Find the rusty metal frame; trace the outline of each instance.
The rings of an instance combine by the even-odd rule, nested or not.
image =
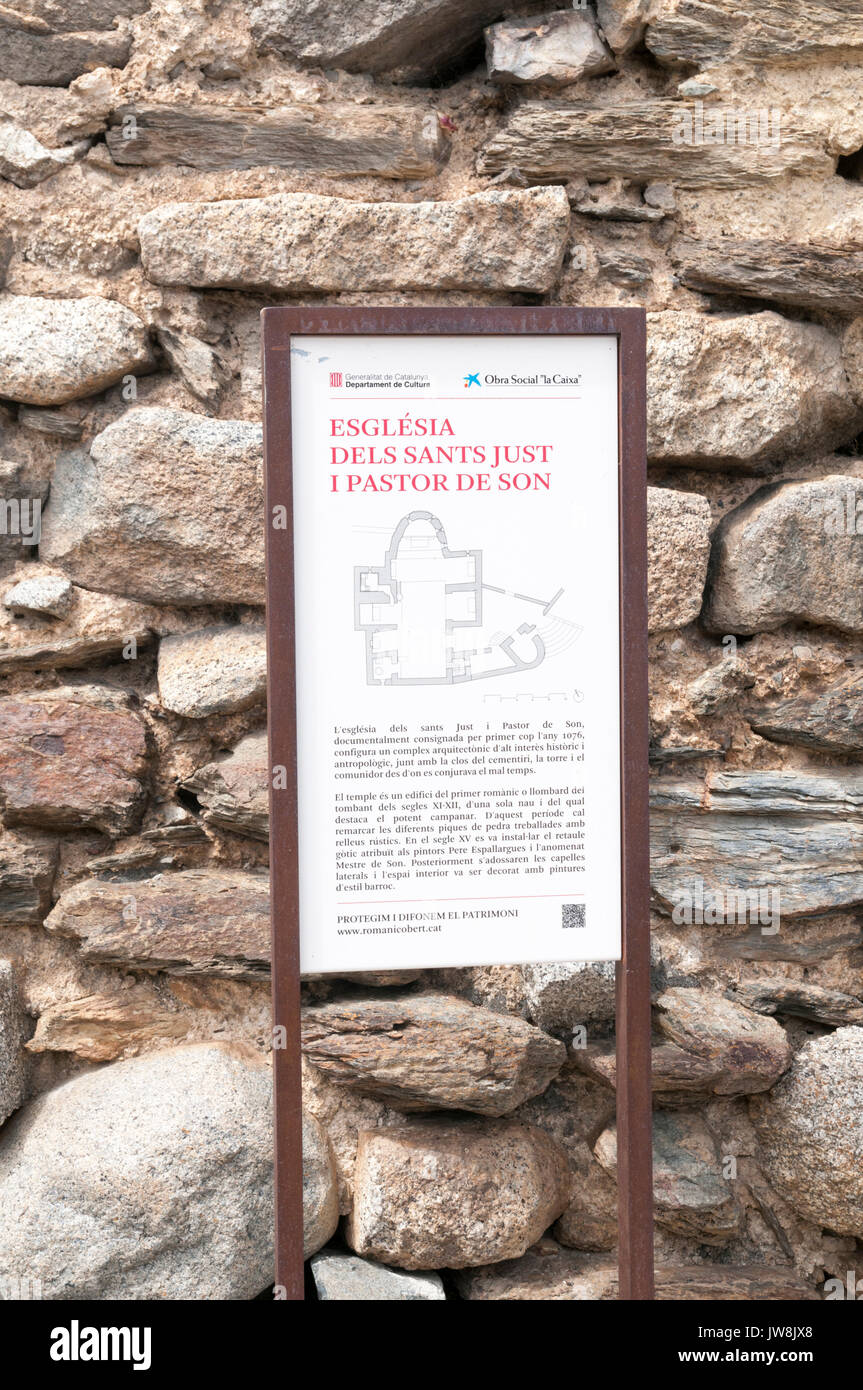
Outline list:
[[[622,954],[618,967],[616,1016],[619,1225],[619,1297],[625,1301],[654,1298],[653,1238],[648,796],[645,314],[643,310],[557,307],[487,308],[270,307],[262,311],[263,339],[269,742],[270,768],[285,767],[285,788],[276,790],[270,777],[270,856],[274,1061],[277,1296],[293,1301],[304,1299],[303,1253],[297,758],[290,343],[294,335],[606,335],[618,338]],[[286,508],[287,526],[273,526],[273,508]]]

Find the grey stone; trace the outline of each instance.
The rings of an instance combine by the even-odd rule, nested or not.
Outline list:
[[[297,293],[320,291],[447,290],[548,292],[559,277],[569,225],[569,205],[563,188],[550,187],[519,191],[491,191],[452,201],[411,203],[366,203],[306,193],[276,194],[263,198],[166,204],[143,216],[138,228],[145,275],[156,284],[213,288],[255,289]]]
[[[260,425],[231,420],[214,420],[185,411],[143,407],[131,410],[95,437],[87,454],[79,452],[61,457],[55,472],[51,500],[44,516],[40,554],[85,587],[161,604],[263,603],[265,595],[263,541],[262,438]]]
[[[786,920],[856,907],[863,899],[863,775],[856,773],[799,772],[791,770],[710,772],[704,781],[679,778],[657,779],[651,788],[651,882],[659,910],[702,925],[695,914],[701,909],[707,928],[731,922],[761,930],[763,940],[782,942]],[[750,894],[745,903],[738,894]]]
[[[3,606],[15,615],[32,615],[51,618],[62,618],[68,613],[74,602],[74,589],[70,582],[61,575],[43,575],[20,581],[7,591],[3,598]]]
[[[570,1197],[570,1175],[565,1152],[543,1131],[505,1119],[447,1118],[419,1119],[400,1127],[383,1128],[360,1134],[354,1178],[354,1206],[347,1225],[347,1239],[356,1253],[407,1269],[461,1268],[521,1255],[563,1211]]]
[[[194,793],[204,808],[204,822],[258,840],[267,840],[269,832],[268,777],[269,762],[266,732],[249,734],[241,740],[227,757],[199,768],[183,782],[184,789]]]
[[[863,507],[863,478],[839,473],[809,481],[772,485],[760,490],[724,518],[716,533],[711,564],[711,581],[705,607],[705,623],[712,632],[747,634],[774,629],[789,621],[831,626],[853,634],[863,633],[863,550],[856,527],[857,507]]]
[[[839,339],[819,324],[788,321],[770,310],[746,316],[714,317],[686,310],[648,314],[648,454],[655,464],[704,468],[735,467],[757,470],[767,463],[816,448],[824,452],[857,433],[862,417],[851,395]]]
[[[687,1111],[655,1111],[653,1117],[653,1184],[655,1219],[661,1227],[708,1245],[725,1245],[739,1233],[741,1212],[729,1182],[723,1176],[721,1158],[714,1138],[701,1116]],[[617,1175],[617,1126],[610,1126],[593,1145],[596,1157],[609,1174]]]
[[[371,1095],[405,1111],[451,1109],[496,1116],[509,1113],[528,1098],[544,1090],[566,1061],[565,1046],[522,1020],[477,1007],[455,997],[438,994],[405,994],[398,996],[377,994],[316,1005],[303,1010],[302,1045],[306,1058],[333,1081]]]
[[[26,19],[36,29],[49,29],[56,32],[81,32],[90,29],[108,30],[113,27],[117,19],[142,14],[149,8],[150,0],[27,0]]]
[[[29,669],[79,667],[101,659],[119,655],[131,657],[152,640],[153,630],[162,626],[164,618],[157,610],[126,600],[94,593],[72,586],[70,606],[62,616],[49,618],[36,607],[25,607],[20,603],[42,604],[42,594],[57,593],[68,581],[45,566],[30,563],[8,577],[14,582],[6,595],[15,594],[16,610],[0,608],[0,673]]]
[[[56,149],[46,148],[35,136],[12,120],[0,118],[0,177],[22,188],[32,188],[82,156],[88,148],[88,142],[79,142],[66,148]]]
[[[863,751],[863,676],[857,670],[818,694],[808,694],[772,703],[764,702],[746,715],[753,729],[760,736],[776,742],[847,756],[859,756]]]
[[[600,25],[609,44],[616,54],[625,54],[637,47],[643,37],[646,19],[650,6],[650,0],[597,0],[597,13]]]
[[[699,0],[699,4],[679,0],[659,0],[651,5],[645,43],[659,61],[673,65],[697,64],[709,66],[736,56],[747,62],[803,62],[831,57],[841,62],[863,55],[863,19],[855,0],[820,0],[801,6],[789,5],[781,0],[746,0],[737,4],[727,0]]]
[[[264,627],[257,625],[211,627],[165,637],[160,641],[158,664],[159,697],[164,708],[188,718],[199,718],[243,710],[264,701],[266,693],[266,639]]]
[[[408,1273],[334,1250],[323,1250],[312,1258],[311,1267],[319,1299],[323,1301],[400,1301],[445,1300],[446,1295],[439,1275],[435,1273]]]
[[[25,85],[65,87],[82,73],[101,67],[124,68],[131,48],[131,36],[127,33],[113,30],[51,33],[18,26],[14,19],[2,17],[0,21],[0,79],[10,79]]]
[[[273,52],[298,59],[303,65],[373,73],[390,72],[401,79],[419,83],[445,77],[469,56],[472,45],[480,43],[483,26],[500,15],[500,0],[381,0],[372,7],[357,9],[351,0],[262,0],[252,9],[252,31],[262,53]]]
[[[22,1271],[41,1284],[41,1297],[51,1300],[249,1300],[272,1280],[271,1072],[262,1060],[212,1045],[201,1044],[152,1053],[80,1075],[33,1101],[4,1132],[0,1148],[0,1201],[6,1214],[0,1238],[0,1271]]]
[[[41,831],[3,829],[0,833],[0,926],[40,925],[51,908],[51,892],[58,863],[59,853],[57,837]]]
[[[213,410],[217,409],[229,378],[228,374],[214,350],[207,344],[189,334],[160,328],[157,332],[158,340],[170,365],[181,378],[191,393]]]
[[[583,76],[606,73],[614,69],[614,59],[598,32],[591,11],[580,12],[569,9],[509,19],[486,29],[487,66],[490,80],[504,84],[534,83],[550,87],[559,87],[576,82]]]
[[[615,1011],[615,966],[613,962],[577,962],[573,963],[545,963],[522,966],[522,973],[525,986],[528,1017],[541,1028],[554,1032],[570,1032],[578,1025],[613,1020]]]
[[[130,880],[83,879],[64,891],[45,922],[46,929],[75,941],[82,960],[184,976],[208,976],[255,981],[268,978],[270,965],[269,886],[266,874],[228,869],[202,868]]]
[[[665,488],[648,487],[647,491],[648,581],[648,627],[651,632],[687,626],[700,613],[710,550],[710,507],[707,499],[699,495]]]
[[[682,284],[705,293],[734,294],[782,304],[831,312],[860,313],[863,308],[863,253],[839,245],[801,244],[774,239],[744,240],[729,237],[713,241],[680,239],[675,243],[673,258],[677,275]]]
[[[275,111],[245,106],[240,109],[199,103],[192,105],[149,103],[122,107],[115,111],[105,139],[115,163],[126,165],[178,164],[203,169],[274,167],[335,177],[377,177],[414,180],[435,176],[447,159],[450,146],[434,111],[410,106],[368,106],[328,102],[317,105],[282,106]]]
[[[787,1069],[791,1059],[791,1047],[784,1029],[772,1019],[766,1018],[737,1002],[703,989],[674,987],[663,992],[656,1000],[657,1022],[660,1031],[676,1046],[713,1068],[708,1088],[718,1094],[731,1095],[751,1093],[769,1089]]]
[[[683,188],[730,188],[760,185],[793,173],[830,177],[834,160],[825,152],[823,136],[791,119],[783,120],[781,142],[742,143],[733,138],[714,142],[687,139],[686,116],[692,129],[692,108],[678,100],[652,98],[604,104],[547,101],[526,102],[516,107],[480,152],[479,172],[493,175],[515,166],[535,182],[583,177],[600,182],[616,177],[643,185],[658,180]]]
[[[863,1025],[863,1000],[858,997],[812,984],[805,980],[782,979],[775,981],[763,980],[740,982],[734,986],[733,997],[749,1009],[768,1015],[781,1014],[802,1018],[829,1026]]]
[[[308,1258],[323,1247],[337,1229],[339,1218],[339,1207],[335,1160],[327,1134],[320,1122],[312,1115],[304,1113],[302,1127],[304,1236],[304,1258]]]
[[[22,1007],[12,961],[0,958],[0,1126],[22,1104],[26,1096],[27,1076],[24,1047],[30,1032],[29,1021]]]
[[[775,1189],[803,1216],[837,1234],[863,1238],[863,1169],[860,1162],[863,1134],[863,1027],[844,1027],[834,1033],[807,1041],[797,1054],[788,1073],[769,1094],[751,1101],[764,1172]]]
[[[146,328],[139,318],[122,304],[93,296],[77,299],[48,299],[35,296],[1,294],[0,299],[0,396],[36,406],[56,405],[102,391],[125,375],[151,371],[152,363]]]

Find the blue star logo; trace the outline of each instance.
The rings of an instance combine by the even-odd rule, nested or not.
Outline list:
[[[465,389],[473,385],[480,386],[479,375],[478,373],[465,375],[464,382]]]

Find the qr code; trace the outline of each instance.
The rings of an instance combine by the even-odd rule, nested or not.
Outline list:
[[[566,903],[562,905],[562,928],[585,928],[585,903],[576,904],[570,903]]]

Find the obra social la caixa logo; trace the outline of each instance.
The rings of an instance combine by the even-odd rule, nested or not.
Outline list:
[[[464,378],[464,387],[467,388],[474,386],[480,387],[481,383],[479,379],[479,373],[466,374]]]

